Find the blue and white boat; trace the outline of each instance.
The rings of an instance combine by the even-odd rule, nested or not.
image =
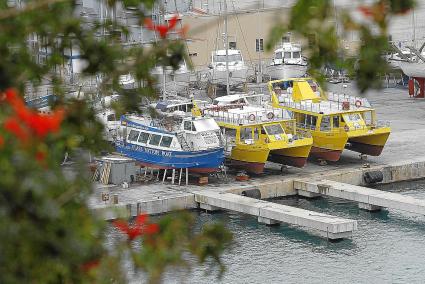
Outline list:
[[[171,119],[156,120],[146,117],[127,115],[121,117],[121,125],[118,131],[116,142],[116,150],[121,153],[136,160],[146,167],[150,167],[162,169],[187,169],[191,172],[204,173],[208,173],[218,171],[224,160],[224,147],[219,127],[213,118],[195,117],[189,117],[183,118],[182,122],[177,124]]]

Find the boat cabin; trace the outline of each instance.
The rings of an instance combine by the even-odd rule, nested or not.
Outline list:
[[[203,118],[205,117],[194,118],[190,117],[184,118],[180,125],[173,125],[141,117],[129,116],[121,119],[121,124],[123,128],[121,132],[121,137],[128,143],[140,146],[150,147],[162,150],[187,151],[197,151],[220,147],[221,144],[220,129],[216,122],[211,118]]]
[[[367,100],[368,99],[340,94],[329,93],[325,94],[317,84],[313,80],[293,79],[294,80],[279,81],[269,84],[269,87],[272,91],[272,100],[275,100],[273,104],[278,104],[287,107],[292,113],[292,117],[296,119],[298,128],[325,131],[344,129],[345,131],[363,129],[376,123],[375,111]]]
[[[301,46],[300,44],[296,44],[288,42],[289,43],[283,43],[282,47],[275,50],[271,65],[290,64],[306,64],[306,63],[303,57],[302,58]]]

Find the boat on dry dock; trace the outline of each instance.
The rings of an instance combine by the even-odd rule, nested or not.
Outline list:
[[[211,58],[211,62],[209,66],[209,81],[211,84],[225,86],[228,80],[230,86],[236,86],[241,84],[246,83],[247,79],[248,68],[245,63],[240,50],[228,49],[227,54],[225,49],[221,49],[212,52]],[[226,68],[227,65],[228,71]]]
[[[201,115],[214,118],[217,123],[220,127],[225,138],[225,150],[231,166],[240,168],[251,173],[263,173],[266,161],[272,161],[284,165],[288,165],[298,167],[304,167],[311,148],[312,142],[312,138],[304,136],[296,130],[295,124],[295,120],[291,119],[289,114],[286,110],[269,107],[251,105],[247,100],[247,96],[240,94],[218,97],[214,102],[216,104],[200,107],[197,104],[194,109],[194,114]]]
[[[307,70],[307,62],[302,56],[301,45],[289,42],[284,42],[282,46],[275,50],[274,53],[273,58],[269,66],[266,67],[266,73],[273,79],[292,78],[301,77],[305,75]]]
[[[118,130],[117,137],[115,144],[117,152],[136,160],[143,166],[161,169],[187,169],[193,173],[211,173],[219,170],[224,160],[224,150],[219,127],[212,118],[196,117],[189,117],[183,118],[182,123],[176,124],[173,119],[167,119],[159,120],[148,117],[129,115],[121,116],[121,125]]]
[[[370,104],[366,98],[350,96],[343,94],[325,93],[313,79],[301,78],[270,81],[268,85],[271,96],[272,106],[281,108],[291,112],[297,123],[297,129],[311,134],[313,138],[313,146],[311,155],[320,159],[331,161],[338,161],[343,150],[347,149],[371,156],[379,156],[381,153],[390,134],[391,130],[389,126],[389,122],[377,120],[375,110]]]

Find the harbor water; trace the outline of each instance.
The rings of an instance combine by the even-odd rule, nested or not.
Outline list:
[[[227,269],[221,280],[216,278],[217,270],[210,275],[206,275],[207,267],[194,265],[192,271],[180,270],[171,270],[164,275],[164,283],[425,283],[425,217],[395,210],[383,210],[374,214],[358,209],[357,204],[344,200],[326,197],[312,200],[296,197],[274,199],[273,202],[358,220],[358,229],[351,238],[336,243],[332,243],[296,228],[283,225],[271,227],[259,224],[255,218],[246,215],[230,212],[223,212],[211,214],[194,211],[199,229],[204,224],[219,221],[224,222],[233,233],[235,242],[231,249],[222,256]],[[425,199],[425,179],[420,181],[404,182],[377,187],[377,188]],[[135,274],[131,267],[127,265],[129,279],[131,283],[145,283],[145,275]],[[119,236],[118,232],[110,227],[109,238],[112,244]],[[189,262],[196,263],[192,258]]]

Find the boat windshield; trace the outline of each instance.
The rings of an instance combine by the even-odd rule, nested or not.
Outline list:
[[[300,52],[293,52],[292,57],[295,58],[300,58],[301,56]]]
[[[282,59],[282,52],[278,52],[275,54],[275,58],[278,59]]]
[[[240,54],[236,54],[230,55],[229,53],[228,58],[228,62],[238,61],[242,61],[242,56]],[[214,55],[214,62],[226,62],[226,55]]]
[[[267,134],[269,135],[273,135],[284,134],[284,131],[281,125],[279,124],[271,124],[273,125],[268,125],[264,126],[264,130],[265,129]]]

